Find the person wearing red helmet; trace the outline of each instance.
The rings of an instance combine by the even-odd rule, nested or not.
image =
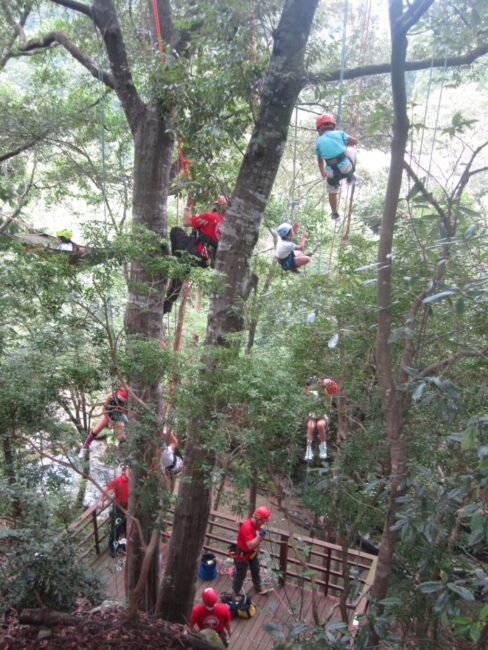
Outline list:
[[[316,377],[310,377],[306,383],[305,393],[309,400],[314,403],[312,411],[308,413],[307,424],[307,445],[304,459],[307,463],[313,460],[314,454],[312,447],[314,434],[316,429],[320,439],[319,452],[319,456],[321,460],[327,460],[327,453],[326,432],[329,420],[328,416],[324,412],[326,403],[323,396],[317,390],[313,390],[312,386],[319,384],[324,389],[324,393],[331,397],[337,390],[337,384],[332,380],[328,378],[321,381]]]
[[[230,624],[232,619],[231,613],[227,604],[223,603],[218,603],[218,595],[214,588],[207,588],[202,593],[202,598],[203,604],[194,605],[189,626],[197,631],[205,629],[212,629],[216,631],[225,645],[227,646],[232,633]]]
[[[110,393],[103,405],[102,414],[94,428],[90,431],[83,444],[78,455],[81,460],[85,457],[90,445],[99,433],[107,427],[113,430],[119,441],[119,446],[126,440],[125,427],[128,422],[127,413],[128,393],[124,387],[120,387],[119,389]]]
[[[252,516],[240,525],[237,540],[237,551],[234,557],[235,570],[233,578],[233,596],[237,598],[241,591],[247,573],[248,565],[250,567],[253,584],[258,593],[263,592],[260,575],[260,566],[258,554],[259,547],[266,535],[266,530],[262,528],[263,524],[269,520],[270,512],[266,506],[261,506],[257,508]]]
[[[184,229],[177,226],[172,228],[170,232],[171,252],[176,257],[182,257],[186,252],[190,257],[192,263],[203,268],[214,266],[218,243],[220,238],[221,226],[229,203],[224,195],[214,200],[212,212],[206,212],[196,216],[190,214],[191,205],[188,201],[183,214],[183,227],[193,227],[191,235],[187,234]],[[181,290],[182,282],[181,278],[173,278],[169,285],[163,307],[163,313],[169,313]]]
[[[316,126],[319,136],[316,141],[315,152],[317,156],[319,170],[323,178],[327,180],[327,188],[331,210],[331,217],[334,221],[340,217],[337,208],[337,195],[340,189],[340,183],[345,177],[350,185],[355,181],[354,171],[355,167],[355,151],[348,148],[357,144],[357,140],[353,137],[340,130],[336,130],[336,120],[331,114],[324,114],[316,120]]]

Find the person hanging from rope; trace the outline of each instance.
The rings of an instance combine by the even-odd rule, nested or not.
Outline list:
[[[248,566],[250,567],[252,579],[256,592],[261,593],[265,590],[261,583],[260,570],[260,566],[258,554],[259,547],[266,535],[266,530],[262,527],[264,523],[268,521],[270,516],[270,512],[268,508],[264,506],[257,507],[252,516],[240,525],[237,540],[237,550],[233,557],[235,566],[235,570],[232,583],[234,598],[238,599],[247,573]]]
[[[169,474],[171,491],[173,492],[177,475],[183,470],[183,458],[178,448],[178,442],[176,434],[172,431],[165,427],[163,431],[163,443],[160,460],[161,468]]]
[[[319,135],[316,142],[315,151],[321,176],[328,182],[326,187],[328,194],[332,220],[340,219],[340,215],[337,208],[337,194],[339,193],[341,180],[346,178],[348,184],[353,185],[356,179],[354,172],[355,168],[356,153],[354,149],[348,148],[357,145],[357,139],[340,130],[336,130],[336,120],[331,114],[324,114],[316,120],[316,127]]]
[[[64,252],[81,254],[85,252],[85,248],[77,244],[72,241],[72,231],[69,229],[62,229],[56,232],[57,242],[56,250],[59,251]]]
[[[299,272],[298,267],[303,266],[309,263],[311,258],[310,255],[303,253],[303,251],[307,237],[307,232],[303,231],[300,243],[296,244],[293,240],[299,224],[296,222],[292,225],[286,222],[281,224],[277,228],[277,233],[279,237],[276,248],[276,257],[282,268],[285,271]]]
[[[170,232],[171,252],[176,257],[182,257],[186,252],[190,257],[191,263],[203,268],[214,267],[217,248],[220,237],[221,226],[229,203],[225,196],[221,196],[213,201],[213,211],[194,216],[190,214],[191,203],[189,199],[183,213],[183,227],[192,227],[192,232],[189,236],[183,228],[177,226],[172,228]],[[178,278],[173,278],[169,285],[163,307],[163,313],[169,313],[181,290],[182,280]]]
[[[328,378],[321,381],[316,377],[311,377],[306,381],[305,394],[308,399],[313,405],[313,410],[308,413],[307,422],[307,445],[304,460],[308,462],[312,461],[314,457],[314,453],[312,448],[314,433],[316,429],[320,438],[319,453],[319,458],[323,460],[327,459],[327,453],[326,432],[329,420],[327,415],[321,413],[326,410],[324,400],[317,390],[311,388],[318,383],[328,395],[333,394],[329,391],[337,392],[337,384]],[[332,384],[336,385],[334,390]]]
[[[232,616],[228,605],[224,603],[218,603],[218,595],[215,589],[211,588],[206,588],[201,594],[203,604],[198,604],[193,607],[190,623],[190,627],[197,631],[207,629],[211,629],[215,630],[226,647],[229,645],[229,640],[232,634],[231,625]]]
[[[89,447],[98,434],[107,427],[114,431],[119,441],[119,447],[126,441],[125,425],[128,424],[127,410],[128,395],[127,391],[124,387],[120,387],[117,391],[112,391],[107,398],[103,406],[103,412],[95,427],[90,431],[83,444],[79,452],[78,457],[82,460],[86,455]]]
[[[101,495],[95,506],[100,510],[103,506],[105,499],[109,496],[113,498],[113,504],[111,514],[111,530],[108,545],[112,559],[116,557],[118,547],[123,547],[124,552],[126,545],[126,516],[124,511],[127,511],[128,505],[129,479],[129,466],[125,465],[122,469],[121,474],[107,483],[106,490]],[[121,537],[123,532],[123,539]]]

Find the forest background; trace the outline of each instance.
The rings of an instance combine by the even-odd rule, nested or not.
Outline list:
[[[15,544],[25,577],[15,592],[2,594],[6,609],[29,604],[29,583],[37,552],[60,563],[54,540],[84,500],[66,489],[67,476],[40,463],[53,457],[88,477],[89,467],[76,464],[76,453],[111,386],[127,385],[130,395],[130,431],[124,453],[132,465],[130,511],[139,523],[129,550],[129,611],[136,617],[138,606],[175,622],[186,619],[193,600],[198,560],[214,489],[226,473],[235,488],[228,496],[236,512],[247,512],[249,486],[275,494],[281,484],[324,525],[324,533],[349,546],[361,532],[379,545],[378,567],[367,620],[356,642],[358,648],[381,641],[391,648],[404,633],[429,648],[458,636],[482,648],[488,636],[486,557],[482,553],[488,539],[487,497],[486,234],[486,2],[349,3],[343,40],[344,3],[311,1],[138,3],[97,0],[90,5],[72,0],[2,2],[0,45],[1,236],[0,419],[3,544]],[[201,213],[222,193],[230,198],[215,272],[191,269],[188,299],[163,320],[162,302],[168,278],[178,273],[185,281],[190,269],[163,253],[170,228],[179,222],[189,193]],[[332,224],[314,154],[316,116],[326,111],[338,115],[343,129],[358,137],[358,180],[349,216],[347,196],[343,196],[341,224]],[[171,497],[163,477],[151,470],[165,419],[185,443],[185,469],[176,500],[175,527],[166,570],[177,579],[159,588],[159,556],[154,544]],[[333,377],[341,386],[330,410],[330,464],[304,469],[304,383],[310,375]],[[78,240],[103,252],[103,264],[68,264],[62,256],[27,253],[18,237],[32,227],[54,233],[59,226],[73,227]],[[296,219],[307,233],[313,262],[299,275],[282,273],[273,257],[276,225]],[[64,607],[76,591],[71,577],[60,590]],[[338,645],[349,642],[346,627],[332,631]],[[318,631],[310,628],[297,639],[304,647]],[[109,448],[107,464],[119,453]],[[77,577],[87,590],[83,571]]]

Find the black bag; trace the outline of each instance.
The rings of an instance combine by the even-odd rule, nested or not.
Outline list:
[[[221,602],[227,604],[233,618],[241,618],[248,619],[254,616],[256,610],[254,602],[246,595],[242,595],[237,601],[231,593],[226,592],[221,594],[220,598]]]
[[[227,592],[223,592],[220,597],[221,602],[228,605],[232,617],[235,618],[238,616],[237,612],[237,608],[238,604],[231,593]]]

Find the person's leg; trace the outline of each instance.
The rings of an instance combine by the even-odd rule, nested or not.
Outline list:
[[[116,421],[111,421],[109,425],[114,432],[120,444],[123,444],[126,440],[125,426],[124,421],[118,420]]]
[[[234,594],[239,594],[241,591],[247,572],[248,561],[242,562],[234,559],[235,569],[232,586]]]
[[[99,433],[108,426],[110,420],[107,414],[103,414],[99,419],[95,427],[90,431],[83,444],[78,457],[82,458],[85,456],[86,452],[93,441],[98,434]]]
[[[335,169],[329,171],[327,171],[327,182],[326,189],[328,193],[330,207],[331,209],[331,219],[338,219],[340,215],[337,210],[337,195],[340,190],[340,181]]]
[[[326,431],[327,427],[328,419],[324,417],[317,421],[317,429],[318,433],[321,443],[325,443],[326,441]]]
[[[319,455],[320,459],[324,460],[327,459],[326,431],[327,425],[328,420],[326,416],[322,417],[317,423],[317,430],[320,438]]]
[[[311,258],[308,256],[302,253],[295,253],[295,265],[298,267],[303,266],[309,263]]]
[[[313,436],[316,426],[316,422],[314,418],[310,417],[309,418],[307,422],[307,445],[311,445],[313,441]]]
[[[260,569],[259,557],[257,553],[253,559],[249,561],[251,571],[252,581],[254,586],[259,589],[261,584]]]

